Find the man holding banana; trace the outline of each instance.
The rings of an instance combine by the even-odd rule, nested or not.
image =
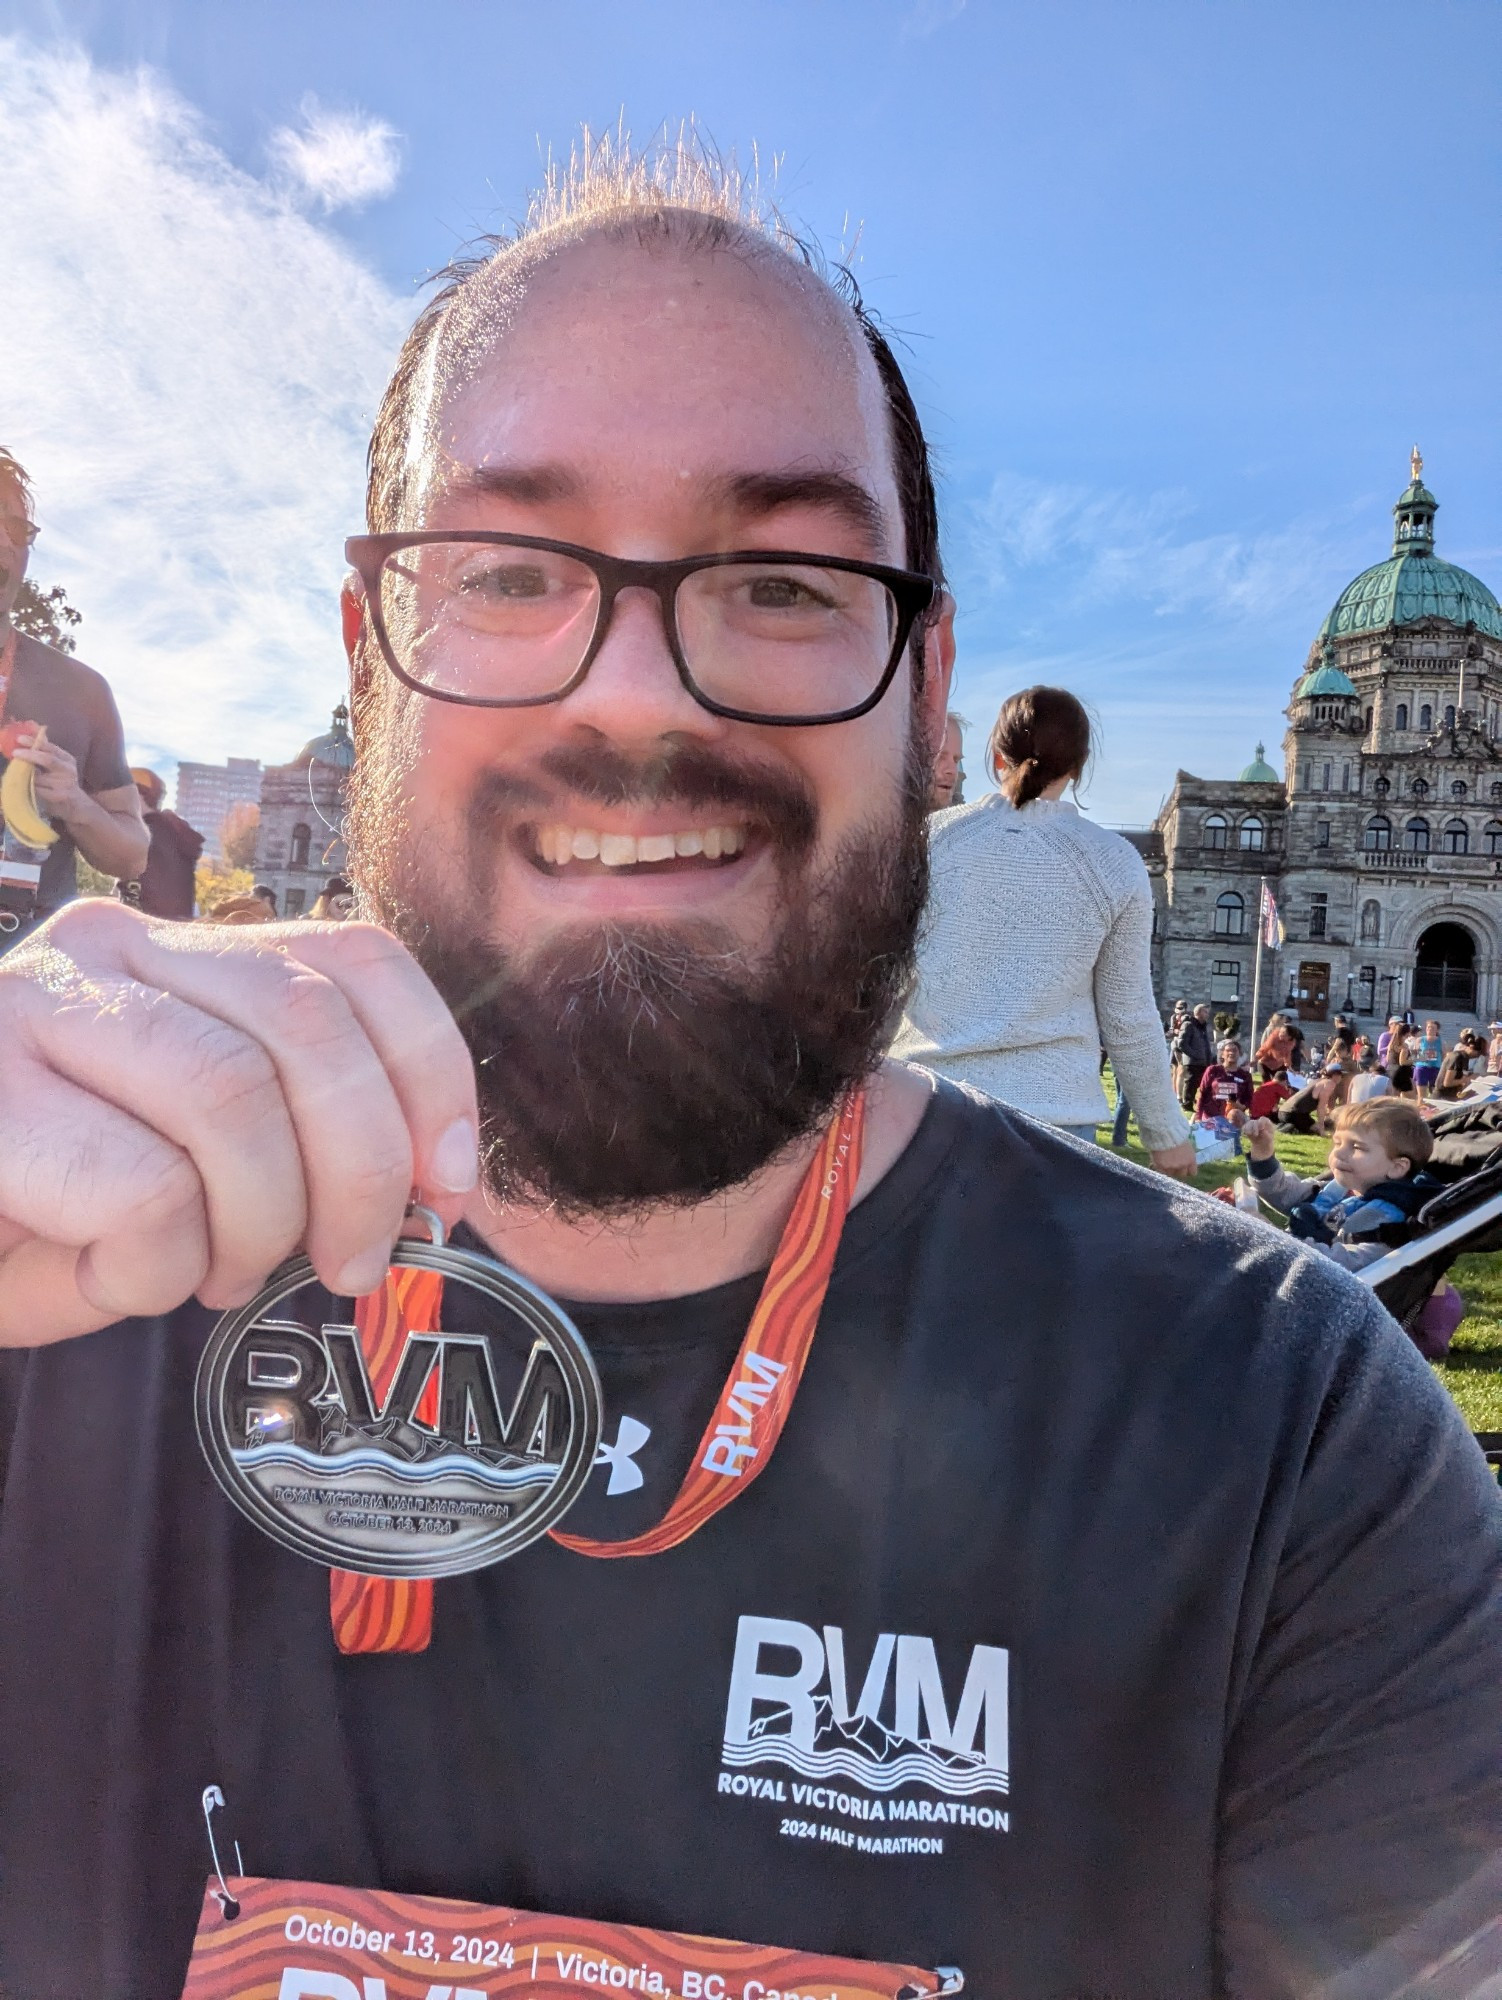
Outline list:
[[[12,620],[36,532],[29,478],[15,457],[0,447],[0,755],[33,771],[31,784],[3,786],[8,860],[15,882],[0,880],[11,915],[22,917],[21,930],[52,913],[75,894],[75,853],[105,874],[129,880],[145,865],[148,843],[138,797],[126,763],[120,718],[108,685],[96,671],[18,630]],[[21,934],[0,935],[0,950]]]

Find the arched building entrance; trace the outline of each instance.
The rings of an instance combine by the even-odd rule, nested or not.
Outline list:
[[[1417,940],[1411,1002],[1416,1011],[1429,1009],[1454,1012],[1474,1012],[1476,1005],[1476,940],[1466,928],[1454,921],[1431,924]]]

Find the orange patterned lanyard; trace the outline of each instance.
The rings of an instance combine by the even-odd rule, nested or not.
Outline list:
[[[805,1173],[737,1357],[676,1497],[655,1527],[625,1540],[610,1542],[551,1530],[553,1540],[575,1552],[602,1559],[656,1555],[686,1540],[764,1470],[782,1434],[806,1366],[861,1163],[866,1095],[861,1088],[847,1098]],[[340,1652],[420,1652],[431,1641],[433,1582],[377,1578],[336,1570],[331,1571],[330,1619]],[[437,1328],[443,1281],[437,1273],[393,1269],[383,1291],[356,1302],[356,1320],[373,1388],[382,1399],[409,1332]],[[419,1421],[434,1420],[419,1404]]]

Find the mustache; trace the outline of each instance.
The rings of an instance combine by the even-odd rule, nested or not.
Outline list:
[[[537,770],[570,795],[610,807],[731,808],[763,824],[777,845],[788,854],[802,854],[812,846],[819,821],[811,788],[794,772],[731,759],[697,744],[666,744],[644,757],[632,757],[609,743],[555,746],[538,760]],[[532,776],[496,771],[487,773],[476,786],[468,811],[472,830],[483,830],[489,822],[520,810],[545,808],[555,803],[555,795]]]

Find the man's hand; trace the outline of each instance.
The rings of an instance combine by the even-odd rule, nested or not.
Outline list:
[[[86,805],[88,797],[81,784],[76,761],[71,752],[45,739],[38,745],[31,741],[18,744],[13,754],[16,760],[31,764],[36,770],[34,789],[39,809],[65,826],[78,818]]]
[[[1196,1169],[1196,1154],[1192,1141],[1186,1141],[1176,1146],[1151,1152],[1150,1159],[1153,1168],[1171,1177],[1186,1180],[1192,1179]]]
[[[0,961],[0,1345],[38,1345],[91,1331],[122,1317],[167,1312],[194,1294],[219,1309],[245,1302],[279,1261],[302,1246],[331,1290],[359,1294],[378,1284],[414,1185],[449,1222],[476,1179],[476,1098],[471,1060],[451,1016],[424,974],[391,935],[364,923],[227,928],[159,923],[100,899],[71,904]]]
[[[1246,1142],[1249,1155],[1253,1160],[1266,1160],[1274,1157],[1276,1140],[1276,1127],[1271,1119],[1263,1117],[1248,1120],[1242,1129],[1242,1137]]]

